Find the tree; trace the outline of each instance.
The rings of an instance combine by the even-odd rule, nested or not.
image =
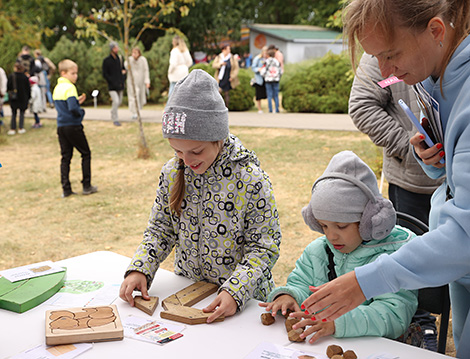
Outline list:
[[[92,37],[94,38],[103,37],[109,40],[119,38],[120,42],[124,44],[124,53],[126,60],[129,56],[129,49],[136,45],[144,32],[149,29],[168,30],[162,19],[170,14],[178,13],[182,16],[186,16],[189,11],[189,5],[196,0],[164,1],[166,0],[105,0],[99,9],[93,8],[90,14],[86,15],[76,16],[75,23],[78,29],[75,33],[80,37]],[[138,154],[138,158],[148,158],[150,153],[145,136],[140,112],[137,105],[137,111],[140,134],[140,144]],[[134,89],[134,96],[136,96],[135,85],[132,71],[129,72],[132,86]],[[131,33],[133,34],[131,43]],[[131,69],[129,62],[128,67]]]

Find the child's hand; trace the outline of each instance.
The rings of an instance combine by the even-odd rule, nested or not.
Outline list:
[[[141,292],[142,296],[145,300],[150,300],[147,289],[147,279],[144,274],[139,272],[133,271],[126,277],[121,286],[120,291],[120,298],[128,302],[132,306],[134,306],[133,291],[137,289]]]
[[[326,322],[314,320],[310,318],[300,321],[292,326],[293,329],[304,328],[304,332],[299,336],[304,339],[313,333],[316,333],[310,338],[309,343],[312,344],[322,337],[333,335],[335,332],[335,326],[334,321],[330,322]],[[305,318],[305,313],[299,312],[289,314],[290,317],[301,318]]]
[[[259,307],[265,307],[267,311],[272,313],[273,317],[277,315],[275,314],[280,310],[284,317],[287,313],[287,309],[296,312],[301,311],[299,306],[293,297],[287,294],[283,294],[275,298],[274,302],[266,303],[259,303]]]
[[[205,313],[213,312],[213,314],[207,318],[207,323],[210,323],[222,315],[226,317],[231,316],[235,314],[237,309],[237,305],[235,301],[231,295],[227,291],[223,290],[218,295],[214,301],[208,306],[202,309]]]
[[[87,94],[83,93],[78,97],[78,100],[79,104],[83,104],[83,103],[86,99],[86,95]]]

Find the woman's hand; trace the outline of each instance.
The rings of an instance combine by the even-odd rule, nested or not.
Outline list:
[[[258,305],[265,308],[267,312],[271,312],[273,317],[274,317],[279,310],[281,311],[282,315],[286,316],[288,310],[295,312],[301,311],[299,306],[293,297],[287,294],[283,294],[276,297],[273,302],[262,302]]]
[[[304,333],[300,334],[300,338],[305,338],[314,333],[316,333],[309,339],[309,343],[312,344],[322,337],[333,335],[335,332],[335,322],[328,322],[324,319],[322,320],[318,320],[311,318],[304,319],[297,323],[292,326],[293,329],[304,328]],[[290,317],[301,319],[307,317],[305,313],[298,311],[299,312],[290,313]]]
[[[417,132],[410,140],[411,144],[414,148],[415,153],[420,157],[424,164],[433,166],[437,168],[441,168],[446,165],[438,162],[445,156],[445,152],[442,150],[444,146],[440,143],[438,143],[433,146],[428,148],[424,141],[425,137],[422,133]]]
[[[211,304],[205,308],[202,309],[204,313],[208,313],[213,312],[213,314],[207,318],[207,323],[211,323],[218,318],[223,315],[226,317],[234,315],[236,313],[237,307],[236,301],[233,298],[226,290],[222,290]]]
[[[318,321],[325,319],[328,321],[333,321],[363,303],[366,299],[357,281],[354,270],[318,287],[311,286],[310,289],[314,293],[307,298],[302,304],[302,308]]]
[[[145,300],[150,300],[147,289],[147,280],[146,276],[142,273],[135,271],[133,271],[126,277],[121,286],[120,291],[120,298],[128,302],[132,306],[134,306],[133,291],[138,290],[141,292],[142,296]]]

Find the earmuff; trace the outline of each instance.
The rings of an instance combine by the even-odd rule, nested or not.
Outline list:
[[[396,212],[391,202],[381,196],[376,196],[368,186],[354,177],[343,173],[335,172],[331,172],[326,175],[322,176],[316,180],[312,187],[312,196],[315,187],[319,182],[328,179],[342,179],[349,182],[358,187],[364,192],[369,199],[365,207],[360,220],[359,231],[361,238],[365,241],[369,241],[373,239],[378,240],[382,239],[389,235],[396,223]],[[323,230],[314,215],[310,203],[302,209],[302,215],[306,224],[313,230],[324,234]]]

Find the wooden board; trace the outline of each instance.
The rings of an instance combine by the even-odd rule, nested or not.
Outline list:
[[[115,305],[109,306],[104,306],[80,308],[73,308],[50,310],[46,311],[45,325],[46,343],[48,345],[69,344],[83,342],[91,342],[123,340],[123,329],[118,311]]]
[[[176,297],[177,297],[181,305],[190,307],[195,304],[204,299],[218,290],[218,286],[215,284],[201,281],[195,283],[176,293]]]
[[[66,276],[66,271],[64,271],[47,275],[14,282],[13,283],[9,281],[4,277],[0,277],[0,308],[5,309],[19,313],[22,313],[42,303],[60,290],[64,284]]]
[[[201,281],[195,283],[168,297],[162,301],[162,306],[166,311],[161,311],[160,315],[162,318],[176,321],[191,325],[196,324],[202,324],[207,322],[207,318],[213,313],[205,313],[201,310],[190,307],[203,299],[204,299],[218,290],[218,286],[211,283]],[[224,321],[224,316],[221,316],[214,321]]]
[[[197,324],[202,324],[207,323],[207,319],[212,313],[204,313],[202,310],[194,308],[183,306],[170,306],[169,310],[163,311],[160,314],[161,318],[172,320],[192,325]],[[224,320],[223,315],[215,320],[215,322],[219,322]]]
[[[141,296],[136,296],[135,298],[134,296],[134,301],[135,307],[141,310],[151,316],[152,316],[157,307],[159,302],[159,298],[154,296],[150,296],[150,300],[146,300]]]

